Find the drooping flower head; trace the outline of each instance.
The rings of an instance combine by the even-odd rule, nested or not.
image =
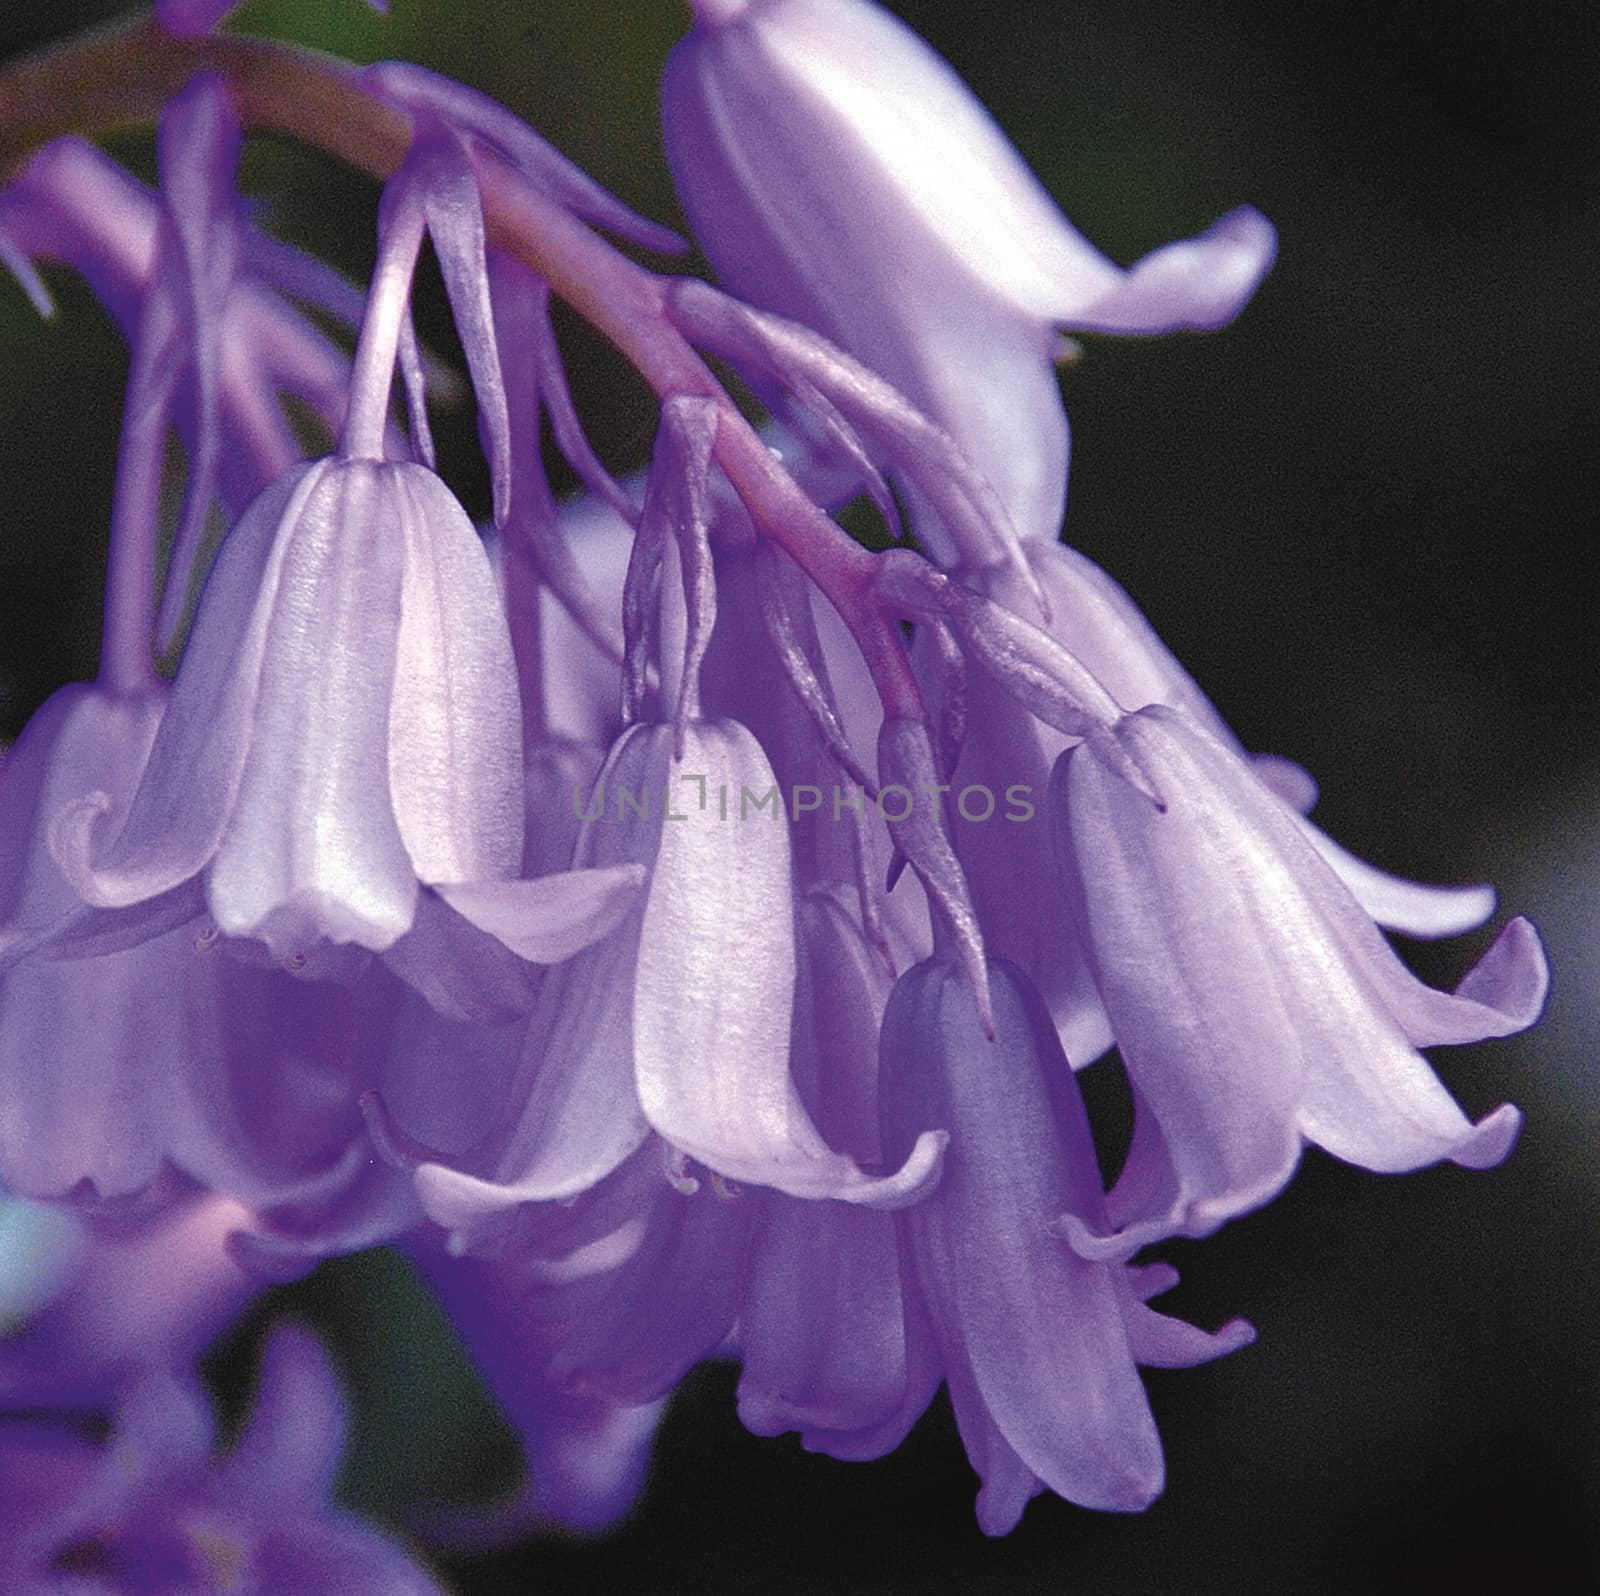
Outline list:
[[[1517,920],[1452,997],[1415,984],[1376,927],[1445,935],[1489,916],[1487,889],[1417,889],[1351,860],[1307,821],[1315,783],[1289,763],[1250,757],[1107,573],[1057,544],[1068,442],[1051,364],[1060,327],[1140,333],[1226,322],[1271,263],[1272,229],[1249,209],[1121,271],[1074,232],[950,69],[868,0],[702,0],[666,83],[667,143],[686,208],[723,284],[659,277],[599,235],[670,252],[674,238],[631,214],[501,106],[403,62],[359,70],[207,33],[230,7],[170,2],[126,36],[204,67],[164,108],[154,196],[80,142],[53,144],[0,199],[0,257],[42,298],[34,260],[64,258],[85,272],[133,341],[102,680],[45,706],[0,779],[0,1181],[60,1200],[98,1198],[89,1265],[0,1352],[0,1385],[14,1403],[119,1405],[122,1430],[109,1453],[52,1421],[13,1430],[44,1464],[5,1501],[18,1582],[42,1567],[95,1588],[427,1589],[420,1574],[325,1504],[338,1427],[328,1374],[304,1340],[275,1341],[258,1418],[221,1466],[183,1368],[266,1279],[292,1279],[329,1254],[400,1238],[431,1277],[526,1445],[528,1484],[484,1532],[611,1522],[636,1491],[663,1399],[701,1358],[736,1356],[743,1421],[845,1460],[893,1450],[945,1383],[980,1484],[979,1524],[1003,1534],[1043,1488],[1097,1509],[1137,1511],[1161,1490],[1163,1460],[1139,1365],[1190,1366],[1245,1343],[1238,1321],[1209,1336],[1146,1306],[1174,1275],[1128,1261],[1146,1243],[1208,1232],[1278,1191],[1307,1140],[1377,1169],[1496,1161],[1516,1135],[1515,1109],[1467,1122],[1416,1049],[1528,1024],[1544,992],[1538,939]],[[326,142],[383,178],[376,273],[364,296],[258,232],[235,190],[242,115]],[[476,401],[495,527],[481,535],[437,472],[410,284],[431,236]],[[656,451],[641,483],[619,482],[591,444],[562,371],[553,296],[604,332],[660,397]],[[1135,1090],[1134,1149],[1108,1198],[1072,1072],[1117,1043]],[[182,630],[201,525],[214,504],[231,520],[168,688],[150,666]],[[158,529],[168,430],[188,446],[190,475],[158,607]],[[902,503],[923,547],[870,552],[829,511],[862,489],[900,541]],[[543,421],[592,500],[564,515],[544,471]],[[307,396],[336,447],[308,462],[279,400]],[[763,437],[728,393],[719,361],[780,417]],[[360,327],[349,359],[282,297]]]

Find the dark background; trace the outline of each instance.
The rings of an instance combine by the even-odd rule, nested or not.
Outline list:
[[[1252,307],[1226,334],[1143,343],[1096,340],[1067,379],[1076,448],[1066,534],[1123,580],[1250,745],[1292,755],[1323,779],[1322,822],[1357,852],[1419,879],[1492,880],[1547,932],[1558,980],[1550,1017],[1532,1037],[1439,1055],[1443,1076],[1474,1115],[1509,1096],[1529,1115],[1522,1144],[1503,1170],[1375,1178],[1313,1154],[1285,1197],[1205,1243],[1167,1249],[1188,1277],[1169,1304],[1208,1325],[1239,1312],[1258,1325],[1259,1345],[1210,1369],[1148,1378],[1170,1459],[1168,1495],[1145,1516],[1117,1520],[1042,1498],[1008,1541],[985,1543],[971,1522],[972,1479],[942,1408],[891,1461],[847,1467],[743,1434],[733,1417],[731,1372],[701,1371],[672,1405],[643,1507],[609,1542],[550,1542],[456,1575],[460,1590],[1274,1592],[1580,1590],[1600,1585],[1600,1390],[1596,1245],[1600,1238],[1600,948],[1594,517],[1597,23],[1587,3],[1403,0],[1366,15],[1326,2],[1147,0],[1084,4],[919,0],[895,6],[965,72],[1083,231],[1124,262],[1249,200],[1279,225],[1281,260]],[[87,294],[57,274],[61,314],[48,326],[0,283],[0,405],[5,515],[0,553],[0,722],[8,735],[56,684],[91,674],[125,353]],[[387,24],[352,0],[262,0],[244,21],[363,57],[404,56],[453,72],[503,98],[643,211],[675,218],[654,116],[655,77],[685,13],[669,0],[396,0]],[[358,1387],[350,1499],[385,1513],[489,1448],[416,1296],[396,1270],[371,1260],[328,1271],[289,1300],[327,1323]],[[358,271],[370,255],[371,188],[283,146],[253,149],[247,177],[283,230]],[[578,396],[618,468],[642,460],[654,420],[586,340],[573,342]],[[0,21],[0,55],[125,8],[10,0]],[[1443,985],[1456,979],[1483,936],[1419,954],[1419,967]],[[444,440],[445,464],[476,494],[466,418]],[[133,139],[115,147],[147,166],[150,146]]]

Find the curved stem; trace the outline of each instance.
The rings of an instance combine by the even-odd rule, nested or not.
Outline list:
[[[480,152],[476,161],[489,242],[527,262],[554,291],[617,346],[663,399],[675,394],[704,394],[720,407],[715,458],[761,531],[785,549],[831,601],[856,639],[889,714],[923,719],[923,701],[897,628],[879,609],[872,594],[873,556],[846,535],[778,465],[696,353],[663,314],[663,283],[625,257],[493,155]],[[151,121],[196,70],[211,70],[227,80],[245,126],[284,132],[382,180],[399,168],[411,145],[411,120],[366,92],[357,67],[308,50],[246,37],[211,35],[193,39],[172,36],[149,14],[129,24],[75,38],[0,73],[0,175],[54,136]]]

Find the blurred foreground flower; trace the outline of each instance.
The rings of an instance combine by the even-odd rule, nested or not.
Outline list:
[[[0,1585],[20,1595],[37,1592],[130,1593],[159,1590],[204,1593],[370,1592],[377,1596],[437,1596],[439,1588],[397,1548],[328,1501],[342,1444],[344,1417],[339,1389],[319,1347],[306,1333],[284,1327],[267,1342],[256,1408],[248,1426],[225,1456],[212,1461],[212,1423],[203,1398],[188,1378],[154,1367],[131,1376],[122,1388],[109,1438],[98,1443],[64,1422],[7,1420],[0,1429]]]

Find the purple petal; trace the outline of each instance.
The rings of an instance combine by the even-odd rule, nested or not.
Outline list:
[[[642,1486],[661,1406],[657,1402],[629,1408],[563,1388],[547,1372],[549,1334],[541,1323],[531,1323],[523,1304],[525,1287],[512,1268],[424,1253],[418,1260],[472,1358],[522,1440],[529,1476],[522,1521],[505,1540],[523,1539],[538,1520],[554,1520],[583,1534],[603,1531],[632,1506]]]
[[[885,1017],[882,1048],[885,1129],[891,1151],[927,1123],[947,1124],[952,1137],[944,1180],[934,1196],[900,1216],[938,1335],[961,1427],[991,1498],[983,1527],[1008,1528],[1032,1491],[1022,1468],[1074,1502],[1108,1510],[1138,1510],[1160,1492],[1161,1449],[1128,1342],[1121,1299],[1127,1288],[1118,1267],[1088,1263],[1050,1233],[1052,1220],[1065,1210],[1094,1223],[1104,1208],[1086,1116],[1047,1011],[1024,977],[1009,965],[993,964],[994,1040],[986,1037],[970,992],[952,966],[931,960],[900,978]]]
[[[1212,330],[1230,322],[1249,300],[1273,263],[1276,252],[1276,231],[1261,213],[1246,205],[1227,214],[1197,237],[1163,246],[1142,258],[1106,293],[1090,302],[1061,298],[1052,319],[1074,330],[1135,334],[1158,334],[1181,329]]]
[[[670,58],[663,93],[668,160],[695,234],[727,289],[752,303],[812,327],[893,385],[944,429],[993,488],[1021,537],[1052,541],[1061,525],[1069,438],[1053,365],[1053,323],[1112,325],[1130,331],[1215,323],[1228,317],[1270,258],[1270,229],[1250,212],[1235,212],[1198,240],[1170,247],[1125,274],[1074,230],[969,89],[927,45],[884,9],[856,0],[788,0],[703,18]],[[963,547],[941,509],[912,494],[918,535],[941,562]]]
[[[737,1309],[738,1275],[753,1204],[706,1189],[682,1196],[657,1178],[644,1235],[625,1262],[613,1270],[593,1273],[549,1292],[545,1309],[565,1331],[552,1363],[552,1373],[575,1393],[588,1392],[625,1405],[651,1402],[666,1394],[691,1366],[726,1341]]]
[[[571,871],[526,881],[467,883],[438,886],[439,897],[475,925],[495,936],[520,957],[540,964],[563,961],[611,932],[639,904],[646,873],[643,865],[625,864],[604,869]]]
[[[284,959],[322,938],[383,950],[409,930],[416,912],[417,878],[387,793],[392,779],[391,705],[411,698],[398,674],[396,640],[408,631],[403,586],[416,560],[406,558],[411,508],[394,473],[421,468],[329,461],[298,477],[310,492],[297,493],[274,532],[271,577],[255,606],[252,627],[267,612],[258,654],[260,675],[238,794],[207,885],[212,912],[225,935],[259,937]],[[184,663],[210,667],[210,652],[229,646],[240,625],[230,588],[217,591],[209,584]],[[168,719],[178,707],[184,684],[181,671]],[[160,740],[149,769],[159,769]]]
[[[1272,1195],[1293,1172],[1302,1136],[1369,1168],[1404,1171],[1448,1157],[1477,1166],[1505,1155],[1515,1131],[1515,1111],[1503,1110],[1474,1128],[1463,1116],[1407,1036],[1406,1010],[1447,1008],[1459,1039],[1465,1019],[1477,1036],[1511,1030],[1540,985],[1525,939],[1516,934],[1482,979],[1484,992],[1506,986],[1511,1016],[1475,1000],[1428,993],[1407,971],[1302,833],[1298,819],[1265,791],[1242,763],[1175,712],[1158,705],[1128,717],[1117,735],[1150,768],[1171,800],[1163,813],[1135,798],[1085,750],[1063,757],[1053,785],[1063,863],[1122,1055],[1152,1121],[1120,1186],[1144,1187],[1166,1209],[1121,1236],[1122,1249],[1167,1227],[1198,1236]]]
[[[774,1435],[788,1431],[866,1431],[887,1421],[900,1409],[906,1385],[904,1328],[893,1217],[847,1204],[804,1202],[778,1194],[763,1197],[744,1280],[739,1335],[743,1367],[738,1389],[738,1417],[753,1434]]]
[[[1456,935],[1480,926],[1495,913],[1495,892],[1489,885],[1448,888],[1425,886],[1383,872],[1354,856],[1309,822],[1304,823],[1305,834],[1317,851],[1334,870],[1362,908],[1380,925],[1416,937],[1436,938]]]
[[[249,1423],[223,1467],[221,1485],[280,1511],[316,1509],[332,1493],[343,1447],[346,1415],[344,1399],[325,1352],[313,1336],[295,1327],[279,1325],[271,1334],[264,1349],[256,1406]]]
[[[639,1105],[633,1068],[632,979],[638,935],[638,916],[547,973],[523,1046],[526,1070],[501,1147],[481,1174],[427,1162],[415,1173],[418,1193],[431,1218],[454,1229],[469,1229],[494,1213],[522,1202],[560,1200],[588,1189],[616,1169],[644,1141],[650,1127]],[[625,733],[597,778],[575,857],[580,866],[609,871],[639,865],[655,858],[661,826],[669,734],[664,728],[640,726]],[[643,816],[623,807],[624,792],[648,805]]]
[[[229,823],[250,746],[263,658],[287,540],[279,537],[280,526],[297,520],[321,482],[322,472],[309,467],[288,476],[262,497],[223,543],[146,768],[126,818],[109,846],[97,845],[96,833],[104,807],[97,795],[64,808],[55,821],[50,845],[60,867],[80,897],[101,907],[122,907],[162,893],[197,874],[213,858]]]
[[[794,967],[793,907],[787,826],[781,817],[719,818],[719,794],[765,793],[775,780],[759,743],[737,722],[693,723],[687,728],[682,766],[673,768],[679,793],[688,793],[687,776],[704,775],[708,800],[703,808],[690,801],[684,821],[664,825],[640,936],[633,1023],[635,1068],[641,1106],[660,1135],[724,1175],[807,1197],[829,1196],[886,1207],[915,1200],[937,1179],[942,1140],[935,1131],[920,1139],[897,1174],[875,1179],[827,1146],[805,1113],[788,1070]]]
[[[383,538],[403,543],[404,557],[392,703],[387,720],[388,783],[397,824],[417,878],[429,884],[505,879],[516,874],[522,855],[523,806],[519,695],[509,633],[490,562],[464,510],[438,478],[419,467],[399,463],[382,469]]]

